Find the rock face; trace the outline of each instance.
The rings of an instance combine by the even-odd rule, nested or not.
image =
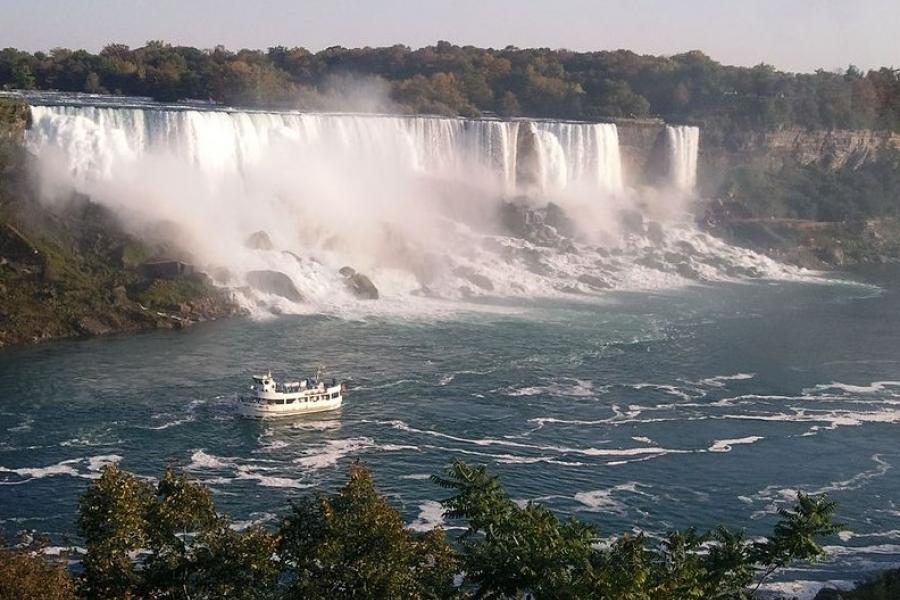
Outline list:
[[[698,182],[701,192],[712,197],[720,184],[722,175],[735,165],[751,165],[759,171],[777,172],[786,164],[794,162],[801,164],[816,164],[831,169],[839,169],[846,165],[854,167],[875,158],[884,147],[890,145],[900,149],[900,133],[865,130],[809,130],[790,128],[767,132],[740,130],[723,131],[714,127],[701,128],[700,149],[698,160]]]
[[[348,266],[344,266],[338,271],[344,278],[344,283],[348,290],[355,296],[360,299],[375,300],[379,298],[379,291],[372,281],[365,275],[357,272],[352,268]]]
[[[574,226],[559,206],[549,203],[545,209],[536,209],[530,208],[517,201],[504,203],[500,209],[502,222],[506,229],[513,235],[527,240],[536,245],[556,248],[567,252],[574,251],[574,247],[570,239],[560,234],[558,227],[567,230],[573,230]]]
[[[302,302],[304,298],[291,279],[286,275],[278,271],[265,270],[249,271],[245,277],[249,285],[258,290],[264,292],[274,294],[295,302]]]
[[[271,250],[275,248],[268,234],[264,231],[260,230],[253,233],[245,240],[245,246],[250,249],[257,250]]]
[[[494,291],[494,286],[491,280],[487,277],[474,271],[472,268],[464,266],[459,266],[454,269],[454,274],[467,280],[474,285],[479,288],[486,291]]]

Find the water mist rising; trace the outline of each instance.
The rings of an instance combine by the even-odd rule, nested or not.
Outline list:
[[[180,240],[200,267],[216,274],[218,283],[236,290],[248,307],[285,311],[373,310],[370,306],[417,310],[433,300],[489,295],[540,296],[595,292],[605,288],[670,286],[688,280],[775,273],[781,268],[765,258],[728,246],[685,223],[652,229],[646,200],[624,187],[616,125],[342,114],[313,114],[196,110],[183,107],[70,105],[32,107],[32,125],[26,141],[40,159],[47,195],[73,188],[114,209],[138,233],[159,222],[180,233]],[[698,129],[669,128],[673,184],[685,192],[694,186]],[[252,272],[277,271],[291,279],[305,299],[300,305],[253,285]],[[346,264],[371,276],[383,300],[365,305],[351,294],[338,270]],[[246,246],[246,239],[261,230],[272,240],[273,249]],[[535,216],[529,212],[550,202],[562,209]],[[502,209],[511,198],[532,208]],[[614,254],[596,246],[600,243],[619,247]]]

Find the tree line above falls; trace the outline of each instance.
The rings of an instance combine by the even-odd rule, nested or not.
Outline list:
[[[660,117],[673,122],[696,121],[760,130],[792,126],[819,129],[876,129],[900,131],[900,71],[888,67],[864,73],[852,66],[843,72],[785,73],[763,63],[751,68],[722,65],[698,50],[672,56],[641,55],[626,50],[591,52],[543,49],[486,49],[443,42],[415,50],[403,45],[377,48],[333,47],[314,53],[301,47],[230,51],[221,46],[206,50],[152,41],[138,49],[112,43],[98,53],[58,48],[50,51],[30,53],[11,48],[0,51],[0,87],[147,96],[162,101],[189,99],[210,100],[228,105],[278,108],[366,110],[472,116],[484,114],[594,120],[613,118]],[[373,89],[386,95],[387,105],[344,105],[349,97],[371,97]]]

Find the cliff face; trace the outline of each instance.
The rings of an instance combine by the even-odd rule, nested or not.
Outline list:
[[[698,174],[700,190],[704,196],[710,197],[714,196],[725,172],[731,167],[739,165],[751,165],[762,171],[776,172],[787,162],[796,162],[800,164],[815,164],[825,169],[834,170],[846,167],[856,168],[867,161],[876,159],[880,151],[888,144],[900,149],[900,134],[891,132],[864,130],[808,130],[793,128],[769,132],[738,131],[725,131],[711,127],[701,129]]]
[[[659,179],[666,169],[665,158],[665,123],[660,120],[621,120],[616,122],[618,130],[620,151],[622,163],[623,175],[626,185],[635,186],[651,183]]]
[[[27,126],[29,117],[29,112],[27,104],[23,100],[16,98],[0,98],[0,129],[6,134],[21,134]]]

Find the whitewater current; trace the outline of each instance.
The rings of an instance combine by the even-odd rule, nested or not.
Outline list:
[[[111,105],[90,99],[85,103],[32,105],[27,145],[40,159],[44,195],[52,202],[76,190],[114,209],[136,235],[185,250],[176,257],[197,265],[254,313],[427,311],[444,302],[485,297],[545,297],[597,295],[608,289],[660,289],[692,282],[754,278],[801,278],[809,275],[750,251],[733,247],[697,229],[689,215],[696,178],[699,129],[676,125],[665,128],[666,176],[656,187],[627,185],[616,124],[374,115],[244,111],[153,105]],[[359,301],[339,271],[346,265],[367,275],[380,292],[378,303]],[[254,271],[274,271],[288,276],[299,294],[284,294],[258,283]],[[548,206],[559,207],[567,220],[562,223],[543,217]],[[266,243],[248,246],[247,240],[261,231]]]

